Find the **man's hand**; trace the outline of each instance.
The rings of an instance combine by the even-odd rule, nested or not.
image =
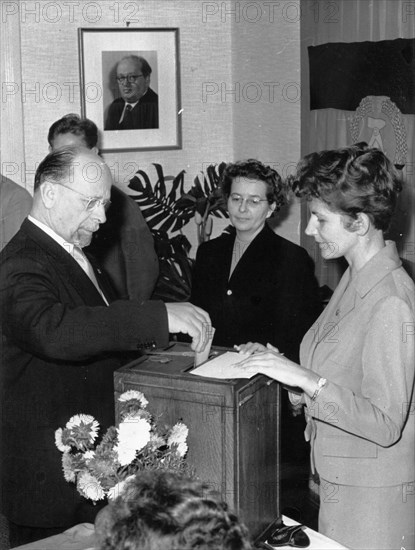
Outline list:
[[[191,336],[192,340],[191,348],[198,352],[203,351],[209,340],[210,333],[212,329],[211,321],[209,315],[203,309],[186,302],[184,303],[165,303],[168,316],[169,332],[174,333],[182,332]]]

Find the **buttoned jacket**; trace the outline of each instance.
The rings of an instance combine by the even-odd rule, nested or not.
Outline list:
[[[387,486],[414,481],[415,435],[413,395],[414,381],[414,283],[402,267],[394,243],[388,241],[386,246],[366,263],[351,281],[349,269],[344,274],[327,307],[305,336],[301,346],[301,364],[319,374],[328,380],[313,403],[309,396],[305,398],[309,423],[307,434],[311,441],[313,463],[320,476],[334,483],[361,486]]]

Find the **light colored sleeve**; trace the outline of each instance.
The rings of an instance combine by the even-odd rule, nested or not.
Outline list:
[[[365,339],[361,355],[362,367],[362,376],[361,391],[356,393],[329,380],[314,402],[306,395],[305,399],[309,413],[319,420],[332,423],[336,427],[385,447],[392,445],[399,439],[409,410],[414,381],[414,316],[409,304],[399,297],[393,296],[383,299],[375,305]]]

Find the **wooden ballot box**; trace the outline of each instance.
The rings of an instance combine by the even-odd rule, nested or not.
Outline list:
[[[197,476],[219,492],[231,508],[237,510],[240,517],[248,527],[252,536],[257,536],[279,516],[279,451],[280,429],[280,388],[278,383],[260,375],[247,379],[230,380],[202,377],[191,374],[194,361],[193,353],[188,345],[178,343],[158,354],[144,356],[118,370],[115,374],[115,397],[117,422],[119,421],[117,399],[122,392],[133,389],[141,391],[149,401],[147,410],[154,415],[161,416],[160,421],[172,425],[181,419],[189,427],[187,460],[194,469]],[[212,353],[217,355],[227,350],[213,348]]]

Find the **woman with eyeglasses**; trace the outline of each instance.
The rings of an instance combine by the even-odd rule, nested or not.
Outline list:
[[[321,311],[318,290],[313,271],[313,265],[305,250],[275,233],[266,222],[285,202],[281,178],[276,170],[253,159],[227,164],[222,176],[222,191],[226,202],[232,229],[217,238],[203,244],[198,248],[193,275],[191,301],[209,312],[215,331],[213,345],[231,347],[251,341],[264,343],[271,342],[293,360],[297,359],[301,339]]]
[[[311,445],[311,463],[320,480],[319,531],[351,549],[414,549],[415,485],[414,334],[414,283],[403,268],[394,242],[385,240],[384,234],[390,223],[401,187],[401,178],[383,152],[361,143],[348,148],[312,153],[300,161],[293,188],[309,201],[310,217],[305,233],[314,238],[324,259],[345,257],[349,265],[325,310],[303,339],[301,346],[301,362],[294,362],[282,354],[283,349],[251,343],[241,348],[254,354],[239,364],[234,376],[241,377],[241,368],[248,378],[260,373],[300,391],[290,393],[292,401],[305,406],[307,425],[306,435]]]
[[[318,316],[321,310],[318,288],[313,271],[313,263],[304,249],[278,235],[268,226],[267,221],[283,204],[285,200],[280,176],[275,170],[256,160],[251,159],[227,165],[222,176],[222,189],[227,205],[230,221],[233,226],[231,231],[203,244],[198,248],[193,277],[191,302],[208,312],[215,330],[213,345],[232,347],[249,341],[272,342],[294,361],[298,360],[299,347],[302,337]],[[307,484],[308,449],[302,437],[305,421],[299,416],[295,418],[290,411],[287,395],[284,391],[282,411],[282,442],[281,461],[287,464],[285,481],[298,487]],[[295,470],[291,466],[294,461],[304,470],[303,478],[290,479],[289,472]],[[282,506],[290,506],[290,502],[282,497]]]

